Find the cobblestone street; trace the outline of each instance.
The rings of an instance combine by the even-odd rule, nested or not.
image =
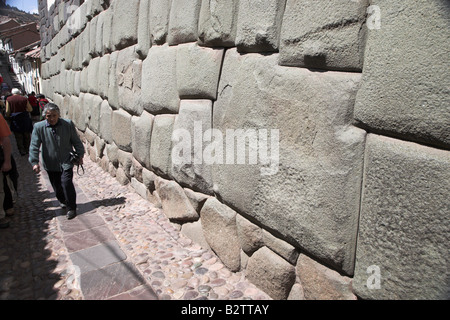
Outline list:
[[[231,273],[220,261],[212,251],[203,249],[182,235],[169,221],[161,210],[148,201],[143,199],[128,186],[123,186],[85,156],[85,174],[74,178],[78,195],[78,216],[72,220],[66,219],[64,210],[59,207],[45,173],[34,174],[25,156],[21,158],[15,147],[14,155],[19,171],[19,193],[14,215],[10,220],[10,228],[0,230],[0,299],[50,299],[76,300],[131,299],[149,300],[242,299],[271,299],[266,294],[247,281],[243,273]]]

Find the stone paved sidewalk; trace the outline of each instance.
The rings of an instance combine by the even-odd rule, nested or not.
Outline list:
[[[78,216],[71,221],[65,218],[63,209],[59,208],[45,173],[35,176],[25,157],[20,157],[15,150],[15,157],[20,171],[19,184],[19,195],[15,216],[10,219],[12,227],[0,231],[0,299],[104,299],[187,300],[204,299],[269,300],[269,296],[247,281],[243,273],[231,273],[220,261],[212,251],[203,249],[179,233],[158,207],[140,197],[130,186],[124,186],[85,156],[85,174],[74,178],[78,194]]]

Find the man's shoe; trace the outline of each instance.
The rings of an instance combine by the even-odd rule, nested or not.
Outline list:
[[[0,229],[4,229],[9,227],[9,220],[8,222],[5,218],[1,218],[3,219],[0,219]]]
[[[75,210],[69,210],[67,213],[67,219],[70,220],[76,217],[76,215],[77,215]]]
[[[65,209],[67,207],[65,203],[63,202],[59,202],[61,208]]]

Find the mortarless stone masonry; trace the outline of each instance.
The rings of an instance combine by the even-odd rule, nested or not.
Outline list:
[[[449,6],[445,1],[431,0],[408,1],[364,0],[315,1],[299,0],[172,0],[58,0],[50,2],[39,0],[43,93],[61,107],[62,115],[73,120],[84,140],[90,157],[123,184],[129,184],[143,197],[158,204],[182,232],[207,248],[211,248],[231,271],[245,270],[249,279],[276,299],[450,299],[450,284],[446,275],[450,243],[449,178],[449,79],[446,60],[450,51]],[[196,138],[196,128],[217,130],[210,136],[201,134],[202,151],[211,146],[216,161],[212,164],[172,162],[172,153],[182,132]],[[278,151],[270,167],[261,153],[265,142],[274,142],[264,133],[278,130],[278,149],[271,143],[268,153]],[[231,148],[226,130],[243,130],[249,140],[240,145],[237,138]],[[257,149],[252,149],[252,133],[256,132]],[[236,154],[244,146],[244,164],[237,161],[243,154]],[[191,159],[198,159],[194,148],[188,149]]]

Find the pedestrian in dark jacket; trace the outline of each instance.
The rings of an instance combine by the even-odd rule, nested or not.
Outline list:
[[[36,123],[33,130],[29,152],[29,161],[36,173],[40,173],[39,154],[39,150],[42,145],[42,162],[43,168],[47,171],[51,184],[62,207],[67,207],[67,218],[72,220],[76,215],[76,192],[73,183],[73,171],[74,163],[71,162],[71,153],[74,148],[80,157],[79,165],[83,164],[84,147],[77,133],[74,125],[72,121],[60,118],[60,109],[56,104],[48,103],[45,107],[44,112],[45,120]]]

